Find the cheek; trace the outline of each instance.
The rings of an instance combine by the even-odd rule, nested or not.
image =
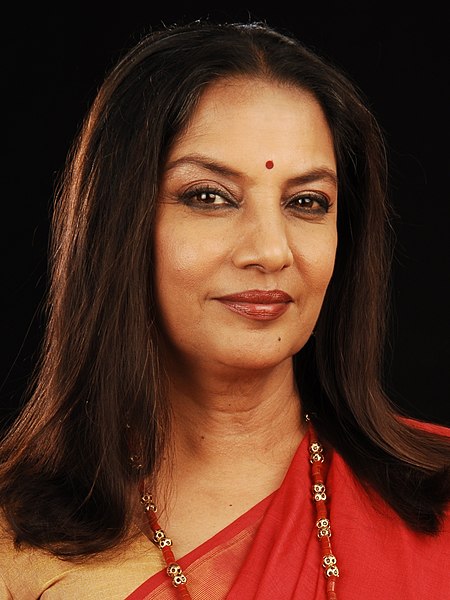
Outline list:
[[[155,276],[158,295],[162,304],[167,304],[174,297],[179,297],[183,295],[197,295],[200,291],[207,292],[206,287],[217,270],[217,266],[221,262],[218,258],[219,250],[211,239],[206,235],[199,228],[176,226],[173,221],[169,223],[161,222],[157,228],[155,236]]]
[[[170,245],[166,245],[162,248],[156,260],[157,270],[160,280],[165,280],[170,282],[173,279],[182,279],[188,281],[196,278],[196,273],[199,269],[200,258],[198,253],[195,248],[188,244],[184,244],[180,239],[178,242]]]
[[[336,247],[330,248],[326,251],[323,254],[318,262],[317,268],[318,276],[321,281],[323,286],[327,287],[333,274],[335,262],[336,254]]]
[[[155,246],[155,267],[156,285],[159,292],[180,293],[187,287],[193,287],[196,279],[196,273],[199,268],[199,257],[197,248],[177,237],[169,234],[170,235],[158,235]]]
[[[331,235],[325,240],[323,239],[312,242],[299,250],[299,262],[302,266],[300,267],[308,287],[311,291],[321,295],[324,294],[334,271],[337,239],[335,235]]]

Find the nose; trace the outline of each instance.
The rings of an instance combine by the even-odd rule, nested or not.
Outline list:
[[[234,265],[240,268],[256,268],[263,272],[271,273],[279,271],[293,265],[293,255],[287,233],[287,224],[280,209],[276,208],[272,210],[267,209],[254,211],[250,214],[243,216],[240,226],[236,231],[236,241],[232,257]]]

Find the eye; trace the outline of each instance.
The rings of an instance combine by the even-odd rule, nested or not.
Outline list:
[[[331,203],[326,195],[315,192],[305,192],[289,199],[286,204],[286,208],[292,209],[303,214],[319,215],[323,215],[327,213],[331,207]]]
[[[236,202],[223,190],[218,189],[205,186],[190,188],[183,193],[180,197],[180,201],[186,205],[202,209],[216,208],[236,206]]]

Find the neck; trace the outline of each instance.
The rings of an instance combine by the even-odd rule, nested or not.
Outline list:
[[[292,437],[297,443],[300,430],[301,412],[300,400],[295,385],[291,361],[287,361],[269,370],[224,377],[223,372],[218,378],[210,373],[182,375],[182,385],[177,385],[180,377],[172,378],[173,385],[169,395],[174,417],[174,448],[185,455],[191,460],[207,461],[214,460],[229,460],[236,456],[242,461],[244,451],[247,458],[273,452]]]
[[[170,373],[171,387],[169,394],[173,416],[172,445],[152,486],[156,497],[161,525],[177,539],[177,547],[182,554],[199,545],[278,488],[281,484],[297,447],[305,432],[305,425],[301,418],[301,407],[290,361],[269,370],[251,374],[214,377],[210,370],[202,374],[191,371]]]
[[[208,374],[179,374],[171,378],[172,386],[169,394],[173,415],[172,445],[155,484],[164,495],[179,486],[187,485],[200,480],[219,490],[232,487],[247,486],[251,482],[257,487],[275,488],[280,482],[304,433],[300,401],[295,385],[291,362],[279,366],[269,372],[247,373],[245,377],[215,378]]]

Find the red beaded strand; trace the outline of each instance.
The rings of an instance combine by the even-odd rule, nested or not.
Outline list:
[[[337,600],[336,589],[336,583],[339,576],[339,571],[336,559],[332,551],[331,542],[331,527],[328,515],[326,503],[326,491],[323,474],[322,467],[324,460],[323,449],[311,424],[310,425],[311,436],[310,451],[310,462],[312,466],[311,471],[313,484],[312,489],[313,498],[315,503],[317,519],[316,524],[318,531],[317,535],[321,546],[323,560],[322,564],[327,581],[326,591],[328,600]]]
[[[156,515],[157,509],[150,494],[141,489],[141,502],[148,517],[151,528],[153,532],[153,536],[152,540],[161,550],[167,566],[166,571],[168,575],[172,580],[172,583],[176,591],[177,597],[181,600],[192,600],[186,585],[187,579],[176,560],[171,548],[172,544],[172,540],[166,536],[164,531],[159,524]]]
[[[324,460],[323,450],[311,422],[310,425],[311,438],[309,447],[312,479],[313,483],[312,488],[313,499],[315,503],[317,519],[316,524],[318,531],[317,535],[321,546],[323,560],[322,565],[327,581],[326,590],[327,600],[338,600],[336,593],[336,582],[339,575],[336,558],[332,552],[331,541],[331,527],[325,502],[327,498],[322,467]],[[141,502],[148,517],[153,534],[152,540],[161,550],[167,566],[166,571],[172,582],[179,600],[192,600],[186,585],[187,580],[172,551],[172,540],[166,536],[159,524],[156,515],[157,508],[152,499],[152,495],[145,491],[142,483],[141,492]]]

